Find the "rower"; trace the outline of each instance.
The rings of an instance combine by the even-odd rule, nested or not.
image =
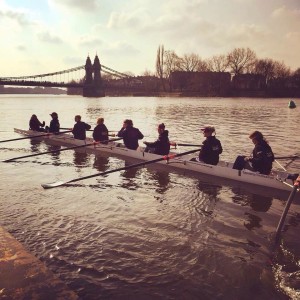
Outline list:
[[[98,142],[103,142],[107,144],[108,142],[108,130],[104,123],[104,118],[98,118],[97,121],[97,126],[94,128],[93,133],[93,139]]]
[[[193,158],[192,161],[197,161],[212,165],[217,165],[219,161],[219,156],[222,152],[223,151],[221,143],[216,137],[216,132],[214,127],[212,126],[206,126],[200,129],[202,130],[203,134],[203,135],[206,139],[203,141],[201,150],[199,153],[199,157],[197,158]]]
[[[91,127],[92,126],[88,124],[82,121],[81,122],[81,117],[80,115],[76,115],[74,119],[76,123],[75,124],[72,130],[73,135],[75,139],[84,140],[86,139],[86,130],[89,130]]]
[[[170,150],[170,144],[168,136],[168,130],[165,130],[165,126],[164,123],[160,123],[162,124],[159,124],[157,130],[159,134],[158,138],[155,142],[149,143],[151,142],[142,142],[146,145],[145,152],[147,152],[152,153],[160,155],[168,155]]]
[[[46,126],[46,128],[45,128],[47,132],[54,133],[58,133],[60,129],[60,124],[58,118],[58,114],[55,112],[54,112],[49,115],[53,118],[52,119],[50,122],[50,127]]]
[[[269,175],[272,168],[272,164],[274,160],[274,155],[270,146],[260,131],[255,131],[248,136],[252,141],[255,146],[252,153],[252,156],[239,156],[237,157],[233,166],[233,169],[239,169],[237,170],[247,169],[255,172],[259,172],[260,174]]]
[[[145,137],[144,136],[140,131],[138,128],[133,127],[133,123],[132,120],[128,119],[127,119],[125,120],[124,120],[122,128],[120,130],[117,135],[118,137],[122,137],[125,145],[128,149],[135,150],[139,147],[138,140],[142,139]]]
[[[33,114],[30,119],[29,124],[29,129],[35,131],[43,132],[46,130],[43,128],[45,125],[45,121],[41,122],[43,123],[40,122],[35,114]]]

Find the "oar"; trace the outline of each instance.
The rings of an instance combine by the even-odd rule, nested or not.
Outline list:
[[[25,158],[37,156],[46,154],[55,153],[63,151],[69,150],[86,147],[87,146],[95,145],[100,143],[102,142],[92,142],[94,143],[89,143],[81,145],[69,147],[61,149],[48,151],[44,152],[37,153],[23,156],[16,157],[4,160],[3,161],[3,162],[7,162],[16,161],[14,160]],[[120,140],[123,138],[115,138],[117,139],[106,140],[108,141],[104,141],[101,143],[106,142],[110,142]]]
[[[66,133],[72,132],[69,129],[69,131],[65,131],[56,133],[46,133],[38,135],[30,136],[23,137],[21,138],[17,138],[13,139],[5,140],[0,141],[0,143],[2,143],[7,142],[20,140],[27,139],[40,137],[54,135],[54,134],[56,135]]]
[[[295,159],[300,158],[300,156],[294,155],[292,156],[280,156],[273,158],[278,160],[279,159]]]
[[[279,161],[275,159],[275,161],[286,173],[287,169],[278,162]]]
[[[99,176],[103,176],[112,173],[120,171],[138,167],[154,163],[165,160],[167,161],[176,157],[178,157],[186,155],[200,151],[202,149],[196,149],[194,150],[188,151],[183,153],[173,154],[166,155],[162,157],[148,161],[146,161],[139,163],[130,165],[123,167],[94,174],[74,179],[67,181],[60,181],[52,183],[46,184],[42,184],[42,187],[45,189],[53,188],[64,185],[70,183],[79,181]]]
[[[174,142],[170,142],[171,147],[172,146],[175,146],[175,148],[178,146],[185,146],[198,147],[202,147],[202,145],[192,144],[178,143]]]
[[[65,130],[69,130],[72,128],[61,128],[61,129]],[[110,132],[115,132],[117,131],[111,130],[107,131]],[[93,129],[87,129],[89,130],[85,130],[88,131],[93,131]]]
[[[285,208],[278,225],[277,228],[275,237],[275,241],[278,242],[278,240],[279,240],[283,225],[284,225],[285,219],[288,212],[291,204],[299,187],[300,186],[294,185],[292,190],[287,201]]]

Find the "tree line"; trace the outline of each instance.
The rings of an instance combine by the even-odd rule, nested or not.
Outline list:
[[[158,46],[156,58],[156,76],[160,79],[163,90],[166,91],[165,81],[167,81],[170,85],[170,74],[175,71],[196,72],[229,72],[234,75],[245,74],[256,74],[263,75],[266,79],[266,83],[272,79],[284,79],[293,76],[300,76],[300,68],[293,71],[282,61],[277,61],[270,58],[263,58],[265,59],[258,58],[255,52],[249,48],[235,48],[227,54],[215,55],[207,59],[202,59],[198,54],[192,53],[181,56],[177,55],[174,50],[165,50],[163,44]],[[150,75],[147,72],[143,75]]]

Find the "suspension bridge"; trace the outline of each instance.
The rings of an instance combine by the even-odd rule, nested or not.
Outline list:
[[[82,95],[85,97],[105,97],[105,91],[112,88],[125,89],[129,89],[138,83],[135,78],[127,74],[113,70],[113,69],[100,64],[100,60],[96,54],[93,64],[89,56],[87,57],[85,65],[80,66],[56,72],[28,76],[8,77],[0,77],[0,85],[11,86],[31,86],[50,87],[73,88],[82,89]],[[109,79],[104,80],[101,73],[105,73]]]

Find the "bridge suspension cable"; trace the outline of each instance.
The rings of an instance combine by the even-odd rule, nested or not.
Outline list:
[[[50,73],[41,74],[25,76],[11,77],[0,77],[1,80],[17,80],[32,79],[44,77],[47,77],[56,75],[60,75],[73,72],[80,70],[85,69],[85,66],[83,65],[81,66],[80,66],[64,70]],[[120,78],[128,78],[133,77],[129,75],[115,70],[106,66],[102,65],[101,64],[102,70],[103,72]]]
[[[116,76],[122,78],[127,77],[125,78],[133,77],[129,75],[124,73],[119,72],[103,65],[101,65],[102,69],[102,71]]]
[[[83,66],[76,67],[69,69],[61,71],[50,73],[41,74],[37,75],[24,76],[14,77],[0,77],[1,80],[14,80],[29,79],[34,78],[32,79],[38,78],[51,76],[64,74],[74,72],[85,68],[84,64]]]

